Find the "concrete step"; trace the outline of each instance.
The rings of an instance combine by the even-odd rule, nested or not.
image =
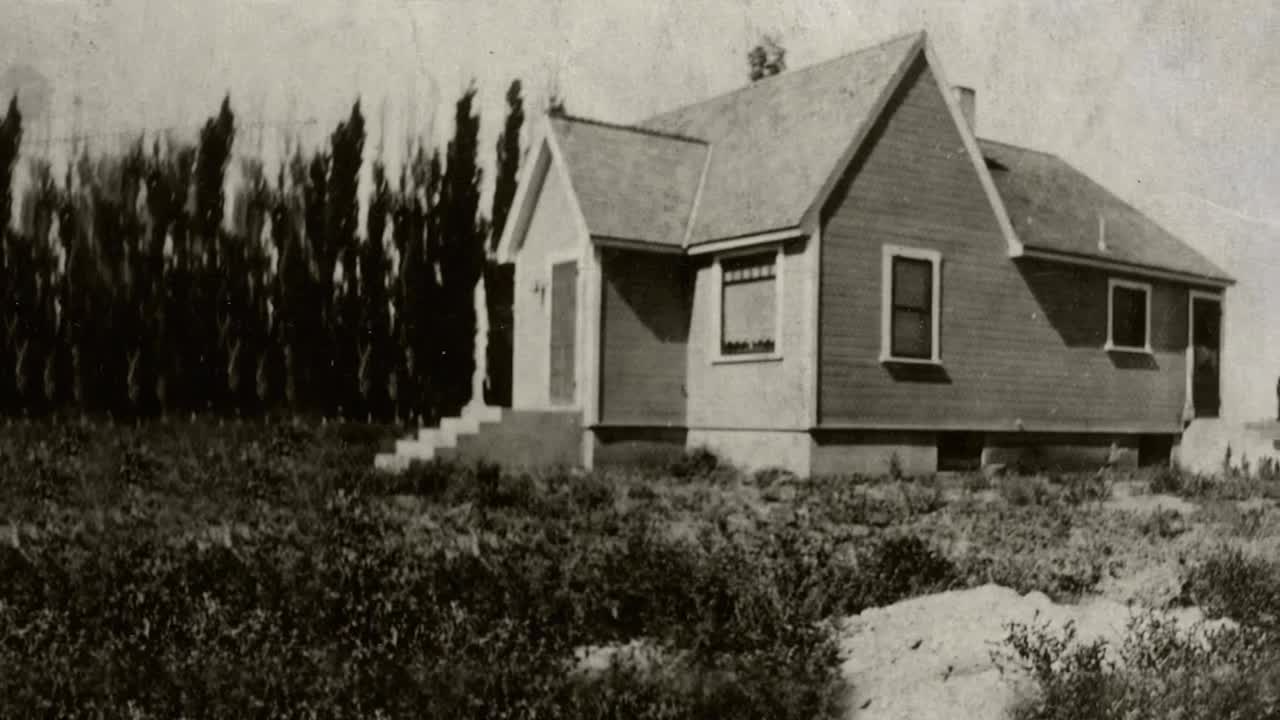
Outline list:
[[[470,406],[463,409],[462,417],[479,422],[499,422],[510,410],[501,407],[491,406]]]
[[[396,441],[396,447],[395,454],[404,456],[413,459],[429,460],[433,457],[436,447],[433,443],[410,439]]]
[[[409,457],[395,453],[379,453],[375,456],[374,465],[375,469],[384,472],[395,473],[397,474],[406,471],[414,459]]]
[[[394,453],[382,453],[375,460],[375,467],[392,472],[402,472],[412,461],[429,461],[435,459],[468,463],[483,461],[511,467],[572,466],[581,463],[582,418],[579,410],[514,410],[482,406],[465,408],[461,416],[442,419],[439,427],[421,428],[411,436],[394,442]]]

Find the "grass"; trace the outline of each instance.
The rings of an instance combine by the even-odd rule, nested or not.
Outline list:
[[[1184,561],[1185,601],[1236,619],[1280,597],[1273,567],[1254,561],[1280,533],[1272,509],[1244,509],[1177,477],[1179,491],[1200,493],[1201,512],[1138,517],[1105,510],[1115,479],[1102,475],[1007,478],[799,478],[777,469],[744,475],[704,450],[693,451],[662,472],[519,473],[430,462],[393,477],[372,471],[372,456],[394,427],[196,422],[122,426],[16,423],[0,436],[0,578],[0,709],[0,716],[271,717],[486,717],[499,705],[512,717],[837,717],[846,711],[834,620],[903,598],[992,582],[1069,601],[1105,590],[1109,582],[1157,564]],[[1063,687],[1082,678],[1131,683],[1135,677],[1080,656]],[[583,649],[630,645],[646,651],[589,671],[582,668]],[[1018,642],[1028,658],[1091,651],[1026,633]],[[1223,537],[1250,544],[1256,551],[1239,557],[1219,554]],[[1051,696],[1058,676],[1042,673],[1041,682]],[[1270,647],[1251,635],[1239,647]]]

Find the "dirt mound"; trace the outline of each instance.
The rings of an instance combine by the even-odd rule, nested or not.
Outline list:
[[[1134,610],[1112,600],[1097,599],[1078,605],[1058,605],[1040,592],[1019,595],[1016,591],[996,585],[925,596],[874,609],[846,619],[842,627],[841,646],[846,658],[842,671],[852,687],[849,716],[857,720],[1003,718],[1018,698],[1032,689],[1027,678],[999,672],[991,651],[1001,650],[1007,623],[1052,623],[1055,627],[1074,619],[1081,642],[1100,638],[1119,642]],[[1190,608],[1172,614],[1186,628],[1203,618],[1198,609]]]

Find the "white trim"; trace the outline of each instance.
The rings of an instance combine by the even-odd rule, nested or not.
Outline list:
[[[821,226],[812,233],[806,250],[808,262],[807,272],[809,285],[807,315],[809,335],[809,362],[807,371],[809,385],[808,412],[810,425],[817,425],[819,418],[820,366],[821,308]]]
[[[785,229],[750,235],[712,241],[688,248],[687,254],[691,256],[729,252],[794,239],[807,235],[799,226]]]
[[[525,164],[521,171],[506,223],[496,253],[500,263],[513,263],[522,243],[534,208],[527,206],[535,200],[541,189],[543,183],[539,182],[535,191],[533,180],[541,167],[541,172],[545,173],[550,151],[546,143],[546,137],[549,127],[544,120],[533,134],[533,140],[524,159]],[[518,234],[520,242],[516,243],[515,238]]]
[[[593,243],[598,246],[628,250],[666,254],[684,255],[684,247],[630,239],[598,236],[592,236]]]
[[[974,128],[970,127],[952,92],[927,33],[921,32],[916,44],[876,99],[872,112],[843,153],[816,198],[804,214],[801,227],[811,230],[820,224],[821,211],[864,142],[871,129],[879,120],[890,100],[903,83],[908,71],[922,53],[964,146],[995,216],[1007,246],[1009,256],[1016,257],[1022,252],[1023,247],[1015,232],[1007,210],[993,180],[977,142]]]
[[[701,200],[714,149],[713,144],[707,144],[704,164],[691,206],[683,239],[683,246],[688,247],[691,241],[693,229],[697,218],[697,214],[700,208]]]
[[[1107,298],[1107,332],[1104,350],[1111,352],[1126,352],[1152,354],[1151,337],[1152,330],[1151,325],[1152,287],[1149,283],[1139,282],[1110,277],[1108,281]],[[1114,292],[1116,288],[1122,288],[1134,290],[1140,290],[1144,293],[1145,303],[1144,342],[1142,346],[1135,346],[1119,345],[1114,342],[1114,310],[1113,306]]]
[[[783,244],[779,241],[774,248],[775,266],[774,349],[767,353],[737,354],[726,355],[722,353],[723,330],[723,276],[722,259],[767,253],[769,250],[756,247],[742,248],[717,254],[712,264],[712,286],[713,296],[710,304],[713,314],[712,322],[708,324],[712,327],[710,360],[711,364],[745,363],[754,362],[774,362],[782,359],[783,341],[782,335],[785,282],[785,257]]]
[[[881,363],[941,365],[940,340],[942,279],[941,274],[942,256],[940,251],[886,244],[882,246],[881,302],[881,346],[879,359]],[[892,355],[892,272],[893,258],[903,258],[926,261],[931,264],[931,345],[929,358],[900,357]]]
[[[810,229],[818,227],[822,209],[862,146],[866,138],[882,114],[920,52],[925,40],[925,33],[921,32],[890,80],[881,90],[880,95],[876,98],[869,115],[838,158],[833,170],[828,176],[816,197],[804,213],[801,226]]]
[[[601,249],[597,247],[591,249],[588,259],[590,271],[587,284],[588,305],[584,308],[587,332],[583,339],[584,365],[584,418],[587,423],[599,422],[600,413],[600,375],[602,331],[603,292],[604,278]]]
[[[1061,253],[1056,251],[1024,247],[1020,254],[1014,257],[1036,259],[1127,273],[1148,278],[1166,280],[1217,288],[1224,288],[1234,284],[1234,280],[1207,277],[1190,273],[1159,269],[1108,260],[1077,256],[1067,253]]]
[[[1196,417],[1195,412],[1193,376],[1194,368],[1194,301],[1199,300],[1207,300],[1217,302],[1219,309],[1219,369],[1218,373],[1219,393],[1219,400],[1218,415],[1221,415],[1222,380],[1221,365],[1221,355],[1223,346],[1225,318],[1225,310],[1224,297],[1222,293],[1188,289],[1187,316],[1188,322],[1187,329],[1186,366],[1186,397],[1184,405],[1184,421],[1190,421]]]
[[[580,404],[583,367],[581,354],[583,323],[583,285],[584,275],[581,248],[555,250],[547,253],[544,259],[546,272],[546,300],[543,311],[547,342],[545,350],[547,359],[544,385],[547,395],[547,406],[551,409],[562,409],[576,407]],[[551,359],[552,311],[554,299],[554,266],[570,262],[574,263],[576,272],[575,289],[575,316],[574,321],[575,339],[574,357],[575,363],[573,396],[568,402],[558,403],[551,395],[552,364]]]
[[[976,139],[976,129],[971,127],[957,101],[931,43],[926,36],[924,43],[924,52],[935,81],[956,127],[959,132],[968,154],[990,203],[1007,244],[1009,257],[1015,257],[1022,253],[1023,245],[1017,236],[1006,208],[995,184]]]
[[[567,163],[560,148],[554,132],[548,132],[546,138],[546,144],[550,152],[568,194],[571,208],[578,231],[581,245],[589,242],[590,232],[580,205],[578,198]]]

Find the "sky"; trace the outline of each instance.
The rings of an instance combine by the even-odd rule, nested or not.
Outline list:
[[[738,87],[746,81],[746,51],[766,32],[779,36],[792,70],[907,32],[926,29],[950,82],[976,88],[979,135],[1055,152],[1179,232],[1212,233],[1224,243],[1280,242],[1280,41],[1280,4],[1270,0],[933,0],[548,0],[544,2],[469,0],[7,0],[0,4],[0,94],[19,89],[28,120],[25,152],[61,156],[73,135],[89,133],[94,147],[109,148],[145,129],[190,137],[228,92],[240,126],[236,152],[277,158],[289,136],[313,145],[326,137],[360,97],[370,135],[365,156],[381,155],[395,169],[411,136],[425,135],[440,143],[451,130],[452,103],[470,82],[479,88],[484,163],[490,166],[508,82],[521,77],[530,108],[544,108],[548,94],[558,91],[573,113],[623,123]]]

